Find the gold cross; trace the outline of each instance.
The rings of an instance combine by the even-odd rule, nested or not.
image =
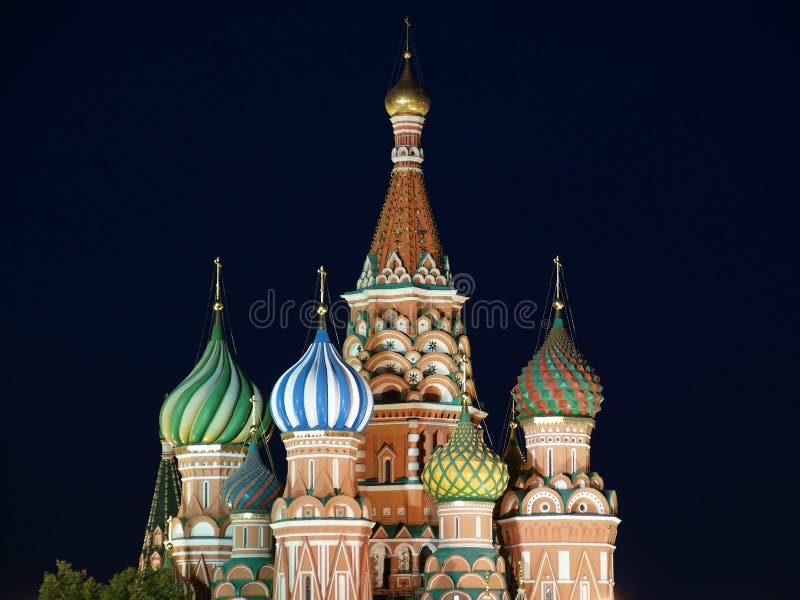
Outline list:
[[[220,295],[220,279],[222,263],[219,257],[216,257],[213,262],[216,268],[216,283],[215,302],[213,308],[216,312],[222,310],[223,306]]]
[[[408,16],[404,17],[404,22],[406,30],[405,50],[404,54],[404,58],[407,59],[411,58],[411,54],[409,46],[410,32],[411,24]]]

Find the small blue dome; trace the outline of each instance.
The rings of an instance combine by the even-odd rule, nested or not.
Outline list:
[[[264,465],[256,443],[250,443],[247,456],[244,462],[224,483],[221,490],[222,499],[232,512],[257,511],[268,511],[281,490],[281,485],[273,473]]]
[[[362,432],[370,419],[373,407],[373,397],[368,385],[351,366],[346,363],[331,343],[325,330],[319,329],[314,340],[300,360],[279,378],[271,392],[270,407],[274,422],[282,432],[325,430]]]

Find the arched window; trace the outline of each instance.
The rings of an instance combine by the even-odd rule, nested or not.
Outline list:
[[[311,580],[310,576],[305,576],[304,581],[304,600],[312,600],[311,589]]]
[[[459,539],[460,535],[460,522],[459,517],[455,517],[454,524],[454,537]]]
[[[333,486],[338,489],[340,487],[339,482],[339,464],[338,459],[334,459],[332,464],[333,476]]]
[[[553,476],[553,449],[548,447],[547,452],[547,476]]]
[[[430,390],[432,391],[426,391],[422,396],[422,402],[440,402],[441,397],[438,391]]]
[[[381,393],[381,402],[386,403],[397,403],[401,401],[401,392],[396,389],[387,389]]]
[[[244,527],[242,531],[243,531],[243,540],[242,547],[247,549],[248,545],[248,528]]]
[[[309,481],[308,485],[309,489],[313,489],[314,488],[315,480],[314,463],[314,459],[310,460],[309,461]]]
[[[203,508],[209,508],[210,492],[210,485],[208,481],[203,481]]]
[[[577,464],[576,449],[573,448],[571,451],[571,461],[572,473],[575,473],[577,470],[576,466]]]
[[[391,472],[391,461],[388,457],[384,461],[384,483],[388,483],[392,481]]]

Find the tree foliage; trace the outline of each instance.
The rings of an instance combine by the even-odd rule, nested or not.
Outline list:
[[[45,572],[39,591],[39,600],[101,600],[100,592],[103,586],[97,583],[93,578],[88,576],[86,570],[74,571],[70,562],[56,560],[56,573]]]
[[[56,573],[46,572],[39,590],[39,600],[185,600],[184,596],[176,582],[174,572],[168,568],[163,568],[156,571],[149,569],[141,571],[133,567],[129,567],[114,575],[105,586],[87,575],[86,570],[74,571],[69,562],[56,560]]]

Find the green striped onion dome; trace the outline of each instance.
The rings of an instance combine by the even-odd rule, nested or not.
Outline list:
[[[249,439],[253,414],[260,425],[257,436],[267,431],[272,426],[266,404],[259,389],[245,374],[232,357],[226,341],[219,312],[217,313],[208,344],[200,359],[188,376],[165,398],[161,409],[159,423],[162,434],[172,445],[242,443]],[[255,404],[249,401],[255,396]]]
[[[430,458],[423,469],[422,482],[425,490],[440,502],[446,502],[460,500],[485,501],[494,501],[503,494],[508,483],[509,476],[507,467],[500,457],[484,444],[470,420],[465,406],[462,410],[459,422],[451,439]]]
[[[599,378],[577,349],[565,327],[558,309],[553,325],[542,346],[522,371],[514,391],[519,418],[523,420],[530,417],[568,415],[593,417],[600,409],[600,405],[603,399]]]

